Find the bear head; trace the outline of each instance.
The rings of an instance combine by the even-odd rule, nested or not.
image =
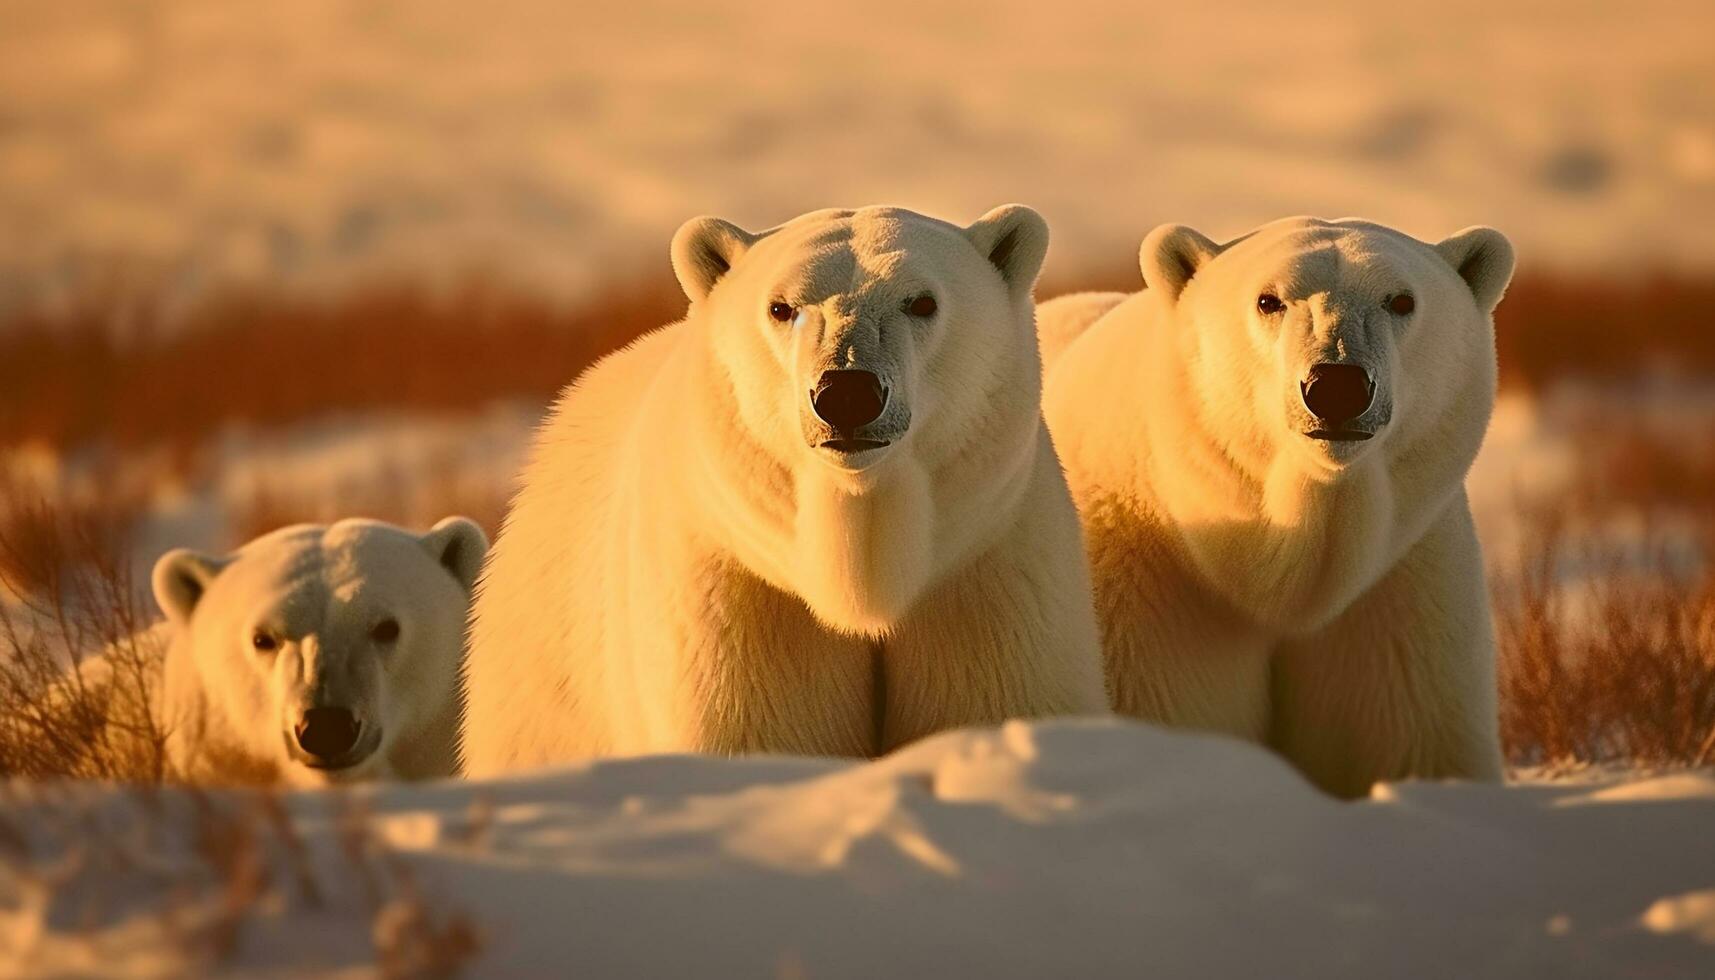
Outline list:
[[[206,706],[244,754],[274,763],[288,782],[305,786],[388,775],[389,748],[441,717],[456,694],[469,601],[488,545],[479,526],[462,517],[448,517],[423,536],[377,521],[351,519],[328,526],[297,525],[270,532],[222,558],[180,548],[163,556],[153,568],[153,594],[189,657]]]
[[[907,453],[919,461],[958,460],[973,443],[994,435],[996,405],[1024,404],[1035,417],[1040,393],[1009,390],[1039,385],[1031,291],[1047,250],[1047,225],[1035,211],[1017,205],[997,208],[966,228],[888,206],[814,212],[767,231],[753,234],[719,218],[697,218],[682,226],[672,242],[673,267],[686,293],[707,324],[736,400],[740,423],[786,467],[822,466],[853,493],[883,479],[891,460]]]
[[[1180,224],[1157,227],[1142,242],[1140,260],[1147,289],[1166,305],[1187,374],[1185,393],[1212,431],[1233,434],[1225,452],[1242,465],[1252,456],[1259,466],[1273,466],[1286,454],[1314,479],[1333,481],[1367,457],[1399,456],[1432,439],[1460,476],[1475,454],[1492,408],[1496,373],[1492,314],[1512,275],[1515,254],[1507,238],[1491,228],[1473,226],[1433,245],[1369,221],[1298,218],[1278,220],[1223,246]]]

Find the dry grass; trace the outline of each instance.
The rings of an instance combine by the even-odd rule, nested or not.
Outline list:
[[[506,397],[545,401],[596,358],[683,314],[684,299],[669,280],[620,288],[576,307],[562,307],[475,283],[441,297],[411,286],[378,285],[326,302],[257,293],[227,295],[169,326],[148,304],[110,306],[97,299],[66,313],[24,317],[0,326],[0,447],[35,443],[61,448],[104,442],[122,448],[163,444],[194,447],[225,424],[275,426],[338,410],[402,409],[432,412],[463,410]]]
[[[1516,594],[1498,597],[1502,736],[1509,760],[1522,765],[1623,761],[1658,765],[1715,763],[1715,581],[1706,575],[1688,582],[1668,572],[1665,557],[1640,574],[1616,555],[1569,554],[1564,543],[1550,540],[1537,545],[1521,573]],[[1563,580],[1568,561],[1606,571],[1568,585]]]
[[[77,575],[78,568],[124,554],[143,503],[138,492],[117,480],[109,467],[101,467],[78,485],[40,486],[0,470],[0,584],[15,593],[64,594],[94,585]]]
[[[1510,760],[1527,765],[1612,761],[1699,765],[1715,763],[1715,511],[1715,419],[1680,413],[1663,425],[1640,414],[1618,419],[1601,403],[1573,421],[1574,480],[1564,493],[1548,504],[1521,508],[1516,518],[1524,532],[1513,573],[1495,581],[1495,601],[1499,646],[1503,738]]]
[[[170,325],[155,311],[161,305],[96,296],[72,311],[25,316],[0,325],[0,448],[32,443],[67,449],[89,444],[194,446],[228,423],[271,427],[335,411],[375,409],[457,412],[500,399],[546,400],[593,360],[683,313],[685,302],[664,269],[656,278],[627,285],[573,306],[562,307],[475,280],[442,296],[406,284],[377,285],[322,302],[261,292],[229,293]],[[1517,279],[1497,317],[1503,384],[1535,388],[1569,375],[1617,379],[1664,363],[1691,373],[1715,374],[1715,340],[1701,311],[1715,307],[1715,281],[1660,275],[1622,281],[1528,272]],[[1078,288],[1137,288],[1134,270],[1045,284],[1039,293],[1047,297]]]
[[[159,634],[146,629],[152,617],[145,613],[128,570],[129,532],[134,510],[126,499],[62,509],[20,487],[11,486],[0,510],[0,776],[97,778],[156,784],[168,776],[164,736],[147,709],[162,654]]]

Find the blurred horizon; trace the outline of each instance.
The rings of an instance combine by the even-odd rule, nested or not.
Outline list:
[[[1432,241],[1473,223],[1495,224],[1516,241],[1524,267],[1614,274],[1715,272],[1715,75],[1707,51],[1715,7],[1690,2],[1453,4],[1414,10],[1331,0],[1285,7],[1253,0],[1202,7],[1153,3],[837,3],[807,9],[774,1],[722,9],[658,0],[598,8],[533,0],[346,4],[0,0],[0,324],[19,311],[60,308],[100,290],[148,296],[178,310],[231,288],[289,289],[315,295],[382,280],[444,284],[475,277],[557,301],[580,300],[619,281],[659,281],[671,232],[688,217],[711,212],[757,229],[822,206],[894,203],[960,222],[1014,199],[1041,209],[1054,229],[1049,282],[1135,269],[1136,244],[1155,223],[1181,221],[1223,239],[1285,214],[1362,215]]]

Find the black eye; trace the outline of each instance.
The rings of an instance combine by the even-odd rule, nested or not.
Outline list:
[[[924,294],[911,299],[906,305],[905,310],[910,316],[918,318],[927,318],[935,314],[938,308],[938,304],[933,296],[929,294]]]
[[[254,649],[261,652],[273,652],[279,648],[279,639],[271,633],[263,630],[258,630],[253,633],[252,644]]]
[[[1404,316],[1413,312],[1415,308],[1415,301],[1412,295],[1408,293],[1400,293],[1389,298],[1385,304],[1388,310],[1396,315]]]
[[[1256,307],[1258,312],[1266,316],[1278,314],[1285,309],[1285,304],[1279,297],[1271,293],[1264,293],[1258,296]]]
[[[370,639],[379,644],[391,644],[398,639],[400,632],[400,626],[396,620],[388,618],[376,624],[370,631]]]
[[[795,317],[797,310],[792,306],[784,302],[776,301],[770,304],[768,308],[768,315],[774,320],[782,323],[791,321]]]

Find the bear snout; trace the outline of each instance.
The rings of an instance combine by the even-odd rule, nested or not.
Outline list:
[[[1368,410],[1373,402],[1376,384],[1364,367],[1355,364],[1333,363],[1319,363],[1311,367],[1306,378],[1300,385],[1302,399],[1305,406],[1315,418],[1329,428],[1339,430],[1360,417]]]
[[[866,369],[827,370],[821,374],[811,393],[811,405],[815,415],[841,433],[849,433],[873,422],[881,416],[887,404],[888,392],[877,375]]]
[[[315,761],[324,764],[340,760],[357,746],[362,728],[361,723],[350,709],[342,707],[316,707],[305,711],[303,717],[295,727],[295,734],[299,747]]]

